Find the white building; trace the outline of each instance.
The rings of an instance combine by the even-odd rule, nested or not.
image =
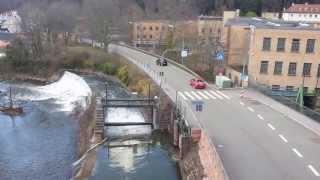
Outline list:
[[[313,22],[320,22],[320,4],[307,4],[309,3],[301,4],[296,4],[292,3],[291,7],[287,8],[289,9],[284,9],[283,16],[283,20],[288,21],[294,21]]]
[[[3,29],[9,29],[7,30],[11,33],[17,33],[21,32],[21,17],[19,16],[17,11],[6,11],[8,12],[1,13],[0,16],[0,28]]]

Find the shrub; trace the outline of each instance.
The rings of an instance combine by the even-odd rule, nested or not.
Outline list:
[[[129,83],[129,76],[128,67],[126,66],[122,66],[117,72],[117,76],[121,82],[125,84],[126,85],[130,84]]]

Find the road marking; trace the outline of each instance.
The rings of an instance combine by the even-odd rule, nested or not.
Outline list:
[[[204,93],[213,99],[215,99],[217,98],[209,93],[210,92],[204,91],[204,92]]]
[[[240,105],[244,106],[245,104],[244,103],[240,101]]]
[[[191,100],[195,100],[195,98],[188,92],[184,92]]]
[[[279,134],[279,137],[286,143],[288,143],[288,140],[281,134]]]
[[[249,111],[254,112],[256,111],[252,108],[250,107],[249,107],[247,107]]]
[[[230,100],[230,97],[226,95],[220,91],[217,91],[217,93],[218,93],[227,99]]]
[[[199,95],[208,100],[210,99],[210,98],[206,96],[206,95],[199,91],[196,92],[199,94],[201,94]]]
[[[197,99],[202,100],[202,99],[198,94],[193,91],[191,91],[191,92]]]
[[[312,171],[315,176],[319,177],[320,175],[320,174],[312,165],[308,165],[308,168]]]
[[[184,100],[188,100],[184,95],[183,93],[179,92],[178,93]]]
[[[303,156],[297,149],[293,148],[292,149],[292,150],[298,157],[303,158]]]
[[[276,128],[271,124],[269,123],[267,124],[270,129],[275,130]]]
[[[257,117],[262,120],[264,120],[264,118],[259,114],[258,113]]]
[[[224,98],[215,92],[211,90],[208,92],[212,93],[212,94],[220,99],[222,99]]]

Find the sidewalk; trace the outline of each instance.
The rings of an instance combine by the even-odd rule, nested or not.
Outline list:
[[[277,101],[253,89],[248,89],[245,94],[244,96],[247,98],[251,98],[260,102],[261,103],[266,105],[295,121],[320,136],[320,123],[319,123],[312,119],[289,107],[284,105]]]

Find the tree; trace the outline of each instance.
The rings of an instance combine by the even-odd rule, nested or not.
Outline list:
[[[247,17],[257,17],[257,14],[256,13],[252,11],[248,11],[245,15]]]

